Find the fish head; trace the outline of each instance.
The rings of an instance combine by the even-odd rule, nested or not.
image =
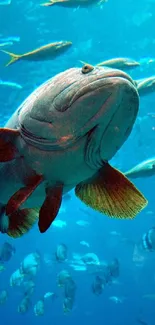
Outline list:
[[[61,49],[67,50],[66,49],[71,47],[72,46],[72,42],[70,41],[62,41],[55,43],[56,49],[60,50]]]
[[[100,166],[101,161],[111,159],[127,138],[131,131],[137,115],[139,106],[139,98],[134,81],[124,71],[100,67],[94,67],[87,64],[80,68],[72,68],[61,73],[46,82],[34,91],[19,108],[18,115],[19,128],[25,140],[36,146],[47,146],[52,149],[55,148],[56,150],[68,148],[74,144],[82,138],[87,138],[86,158],[88,165],[99,164]]]
[[[64,53],[69,50],[72,45],[72,42],[70,41],[60,41],[58,42],[52,43],[51,46],[52,54],[54,50],[55,54],[56,52],[56,56],[59,55],[63,54]]]

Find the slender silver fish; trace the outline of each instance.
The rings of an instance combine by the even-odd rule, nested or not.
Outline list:
[[[133,178],[142,178],[149,177],[155,175],[155,157],[144,161],[139,164],[138,164],[131,169],[126,172],[125,173],[126,176],[132,179]]]

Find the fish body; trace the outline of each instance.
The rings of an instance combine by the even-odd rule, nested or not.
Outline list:
[[[144,96],[155,91],[155,76],[152,76],[150,77],[138,80],[136,80],[137,85],[137,89],[140,96]]]
[[[77,225],[85,227],[90,225],[90,223],[84,220],[78,220],[76,223]]]
[[[14,43],[10,41],[6,42],[2,42],[2,44],[0,39],[0,48],[3,47],[14,45],[12,44]]]
[[[5,304],[6,300],[7,302],[8,296],[8,292],[6,290],[2,290],[0,293],[0,305]]]
[[[5,65],[8,66],[20,60],[33,61],[38,61],[51,60],[55,58],[59,55],[63,54],[72,44],[72,42],[66,41],[60,41],[62,42],[57,42],[48,44],[40,47],[34,50],[20,55],[16,54],[6,51],[3,50],[1,51],[7,54],[11,57],[11,60]]]
[[[89,243],[85,241],[80,241],[80,244],[87,247],[90,247]]]
[[[100,0],[102,1],[98,0],[49,0],[51,1],[41,4],[41,6],[54,6],[54,5],[70,8],[82,7],[85,8],[93,5],[97,5],[108,1],[106,0]]]
[[[110,300],[116,303],[122,303],[124,299],[116,296],[113,296],[109,297],[109,299]]]
[[[41,232],[45,232],[54,220],[60,208],[63,195],[75,187],[75,193],[85,204],[102,213],[121,218],[132,218],[146,206],[147,201],[143,196],[125,176],[107,163],[116,153],[131,133],[139,109],[139,97],[133,81],[128,75],[121,71],[98,67],[85,66],[81,69],[75,68],[67,70],[48,80],[38,88],[23,102],[10,119],[4,128],[0,128],[0,178],[2,190],[0,194],[0,231],[14,237],[19,237],[30,229],[39,217],[38,225]]]
[[[0,38],[0,42],[20,42],[20,37],[16,36],[12,36],[8,37]]]
[[[101,294],[102,294],[104,287],[104,279],[97,275],[96,276],[92,284],[92,290],[93,294],[94,294],[98,296]]]
[[[19,89],[22,89],[22,86],[19,84],[14,82],[8,81],[2,81],[0,78],[0,86],[6,86]]]
[[[144,233],[142,237],[141,244],[142,249],[147,251],[150,252],[154,252],[155,250],[155,227],[150,228],[147,232]]]
[[[74,303],[75,299],[76,289],[77,288],[76,284],[72,278],[68,278],[67,280],[66,278],[66,281],[64,285],[64,294],[63,309],[64,313],[66,313],[70,312],[73,308]]]
[[[132,179],[135,178],[143,178],[150,177],[154,175],[155,175],[155,157],[150,159],[149,159],[142,162],[126,172],[125,175],[130,178]]]
[[[60,272],[57,276],[57,283],[59,287],[64,287],[65,283],[69,280],[67,279],[71,279],[71,276],[69,272],[67,271],[69,270],[65,270],[65,269],[61,271]]]
[[[18,310],[17,308],[18,312],[18,313],[25,314],[29,309],[31,305],[31,302],[29,297],[27,296],[25,296],[21,301],[19,305],[18,306]]]
[[[43,316],[44,314],[44,299],[41,299],[35,304],[34,308],[34,312],[36,316]]]
[[[54,220],[52,225],[55,227],[60,228],[66,227],[67,226],[67,222],[60,219],[55,219],[57,220]]]
[[[97,64],[97,66],[106,67],[117,69],[126,70],[130,70],[136,67],[140,66],[140,63],[132,59],[128,58],[111,58],[113,59],[106,60],[102,62]],[[88,63],[81,61],[80,61],[81,63],[86,64]]]
[[[0,249],[0,261],[2,262],[6,262],[10,260],[13,255],[14,255],[16,250],[15,249],[12,245],[7,242],[5,242]]]
[[[100,66],[105,66],[117,69],[125,70],[123,69],[127,70],[134,69],[132,68],[140,66],[140,63],[136,61],[129,58],[112,58],[114,59],[110,59],[102,62],[97,65]]]
[[[67,247],[65,244],[59,244],[57,247],[55,254],[55,257],[57,261],[62,262],[66,261],[67,259],[68,248]]]

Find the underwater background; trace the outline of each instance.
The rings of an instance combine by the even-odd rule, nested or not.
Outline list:
[[[30,232],[21,238],[14,240],[0,233],[0,246],[6,241],[15,247],[15,252],[10,260],[4,263],[5,268],[0,274],[0,291],[7,290],[7,300],[0,305],[0,325],[17,324],[68,324],[83,324],[134,325],[138,324],[147,325],[155,325],[155,256],[153,252],[143,252],[135,254],[135,247],[139,242],[146,231],[155,225],[155,176],[133,181],[149,200],[148,206],[133,220],[115,220],[102,215],[88,208],[77,199],[72,191],[68,200],[64,200],[57,219],[62,221],[61,226],[55,224],[44,234],[40,234],[36,225]],[[13,0],[9,3],[0,1],[0,43],[4,43],[5,39],[14,37],[13,44],[4,49],[14,53],[24,53],[48,43],[63,40],[73,41],[72,47],[64,54],[51,61],[33,62],[22,61],[5,68],[9,56],[0,51],[0,126],[3,127],[11,115],[24,99],[37,87],[49,78],[71,67],[81,67],[80,60],[94,64],[114,57],[128,57],[142,63],[139,67],[128,72],[134,80],[155,75],[155,16],[155,0],[110,0],[100,6],[94,6],[86,8],[41,7],[38,0]],[[121,170],[125,171],[144,160],[155,156],[155,93],[140,98],[140,111],[133,130],[127,141],[112,160],[111,164]],[[119,262],[119,275],[116,280],[106,285],[101,294],[95,295],[92,290],[92,284],[97,271],[72,266],[72,260],[75,255],[81,256],[88,253],[95,253],[103,264],[110,263],[116,258]],[[19,312],[18,307],[23,297],[23,290],[18,286],[10,286],[10,276],[19,268],[22,261],[27,255],[36,252],[40,255],[40,260],[37,272],[34,278],[35,288],[28,310],[24,313]],[[73,308],[68,314],[63,313],[63,290],[57,286],[57,276],[62,269],[68,270],[76,284],[76,294]],[[52,292],[56,293],[56,299],[45,302],[44,314],[37,317],[34,311],[35,304],[43,297],[46,292]],[[68,252],[67,259],[64,263],[55,261],[55,253],[57,246],[62,243],[66,244]],[[17,86],[6,85],[3,81],[9,81],[17,84]]]

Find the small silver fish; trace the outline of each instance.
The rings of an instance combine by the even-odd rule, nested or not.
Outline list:
[[[13,88],[22,89],[23,87],[19,84],[14,82],[8,81],[4,81],[0,80],[0,86],[5,86]]]
[[[155,157],[152,158],[147,160],[146,160],[138,164],[126,172],[125,173],[126,176],[132,179],[137,178],[145,178],[150,177],[155,175]]]

